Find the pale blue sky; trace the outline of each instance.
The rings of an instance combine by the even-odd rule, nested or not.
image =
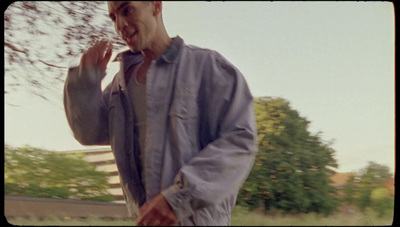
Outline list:
[[[334,147],[339,165],[339,171],[357,171],[371,161],[390,166],[393,172],[394,166],[394,14],[393,4],[387,2],[164,2],[163,16],[165,25],[170,36],[180,35],[189,44],[216,50],[234,64],[244,75],[254,97],[265,96],[282,97],[289,101],[292,107],[311,122],[309,130],[314,133],[321,131],[323,140],[335,140]],[[15,146],[30,145],[58,151],[85,148],[75,141],[65,119],[62,103],[62,85],[59,85],[60,99],[51,103],[46,102],[25,92],[7,95],[6,101],[20,106],[6,106],[5,123],[5,142]],[[104,83],[108,83],[117,69],[116,64],[111,64]]]

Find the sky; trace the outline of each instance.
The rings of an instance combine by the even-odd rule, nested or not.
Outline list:
[[[323,141],[334,141],[332,147],[339,166],[337,171],[342,172],[357,171],[367,166],[369,160],[389,167],[394,173],[395,159],[395,75],[394,68],[395,44],[394,11],[392,3],[387,2],[286,2],[163,2],[163,18],[168,34],[172,37],[179,35],[188,44],[218,51],[242,72],[254,97],[268,96],[285,98],[300,115],[310,121],[309,131],[314,134],[320,132]],[[49,102],[29,93],[29,88],[5,95],[5,143],[15,147],[28,145],[50,150],[60,151],[95,148],[91,146],[82,146],[75,140],[66,120],[62,102],[62,84],[60,84],[55,99]],[[113,76],[118,70],[118,63],[110,63],[107,75],[103,82],[103,87],[110,82]]]

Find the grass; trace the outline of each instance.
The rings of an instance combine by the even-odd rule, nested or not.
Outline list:
[[[122,218],[116,219],[107,219],[95,217],[82,218],[78,218],[62,217],[64,218],[52,217],[41,218],[35,217],[18,217],[7,220],[10,224],[14,225],[45,226],[136,226],[136,221],[133,219],[127,219],[129,218],[123,219]]]
[[[287,215],[283,214],[264,214],[259,211],[248,212],[244,207],[237,206],[232,214],[232,218],[231,225],[234,226],[375,226],[392,225],[393,218],[393,214],[380,218],[378,218],[374,212],[368,210],[365,214],[356,211],[353,213],[337,213],[326,217],[324,216],[312,213],[308,214]],[[132,219],[125,219],[121,218],[117,219],[105,219],[94,217],[84,218],[71,218],[67,217],[59,218],[48,218],[42,219],[35,217],[21,217],[8,220],[9,224],[17,225],[44,226],[48,225],[53,226],[64,226],[62,225],[72,226],[136,226],[136,221]]]
[[[365,213],[355,211],[354,213],[338,213],[327,216],[313,213],[307,214],[288,215],[282,214],[277,214],[273,215],[269,214],[264,214],[259,211],[250,212],[241,207],[235,207],[232,217],[231,225],[234,226],[373,226],[392,225],[393,219],[393,214],[380,218],[377,217],[376,213],[372,211],[368,211]]]

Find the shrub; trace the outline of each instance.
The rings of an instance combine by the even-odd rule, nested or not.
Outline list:
[[[96,171],[94,166],[84,160],[82,155],[74,154],[64,154],[60,152],[53,152],[31,147],[15,148],[5,145],[5,196],[17,196],[47,198],[69,199],[80,200],[103,201],[111,201],[115,198],[106,190],[109,186],[106,173],[102,172]]]

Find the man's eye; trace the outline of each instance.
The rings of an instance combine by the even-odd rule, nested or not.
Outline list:
[[[123,15],[126,16],[130,15],[129,14],[133,12],[133,8],[131,7],[126,7],[123,11]]]

